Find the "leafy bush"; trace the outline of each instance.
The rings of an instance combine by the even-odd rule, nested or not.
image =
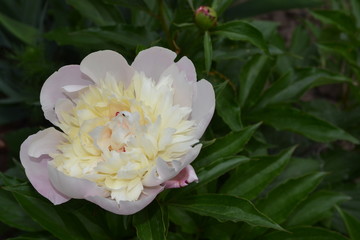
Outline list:
[[[2,0],[0,12],[0,131],[7,148],[2,150],[0,181],[0,237],[12,239],[135,239],[222,239],[264,240],[307,239],[360,239],[360,187],[359,183],[360,95],[359,87],[360,71],[360,2],[356,0],[334,0],[324,2],[320,0],[250,0],[246,1],[216,0],[187,1],[141,0],[128,1],[118,0],[52,0]],[[19,146],[27,136],[50,124],[42,117],[39,101],[39,92],[45,79],[64,64],[77,64],[90,52],[102,49],[112,49],[122,54],[131,62],[139,51],[154,45],[171,49],[193,61],[197,69],[198,79],[204,78],[211,81],[216,91],[216,113],[202,141],[204,146],[199,156],[193,163],[200,180],[182,189],[164,190],[150,206],[132,216],[115,215],[83,200],[74,200],[59,206],[54,206],[40,195],[30,186],[18,159]],[[297,25],[287,42],[278,30],[279,22],[258,19],[257,14],[300,7],[306,18],[296,19]],[[211,7],[218,13],[217,25],[205,30],[194,23],[194,11],[202,5]]]

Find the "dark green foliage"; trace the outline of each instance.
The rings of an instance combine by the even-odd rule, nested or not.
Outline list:
[[[0,11],[0,239],[95,239],[154,239],[265,240],[360,240],[360,163],[359,159],[360,119],[360,0],[251,0],[245,1],[223,0],[79,0],[1,0]],[[196,67],[198,79],[205,78],[213,84],[216,95],[216,111],[209,128],[202,138],[203,148],[199,156],[192,164],[200,180],[181,189],[164,190],[147,208],[131,216],[121,216],[108,212],[87,201],[76,199],[56,207],[38,194],[28,183],[18,156],[20,144],[30,135],[50,125],[43,117],[39,101],[40,89],[46,78],[63,65],[77,64],[92,51],[111,49],[119,52],[131,63],[138,52],[151,46],[163,46],[191,59]],[[288,40],[278,30],[280,23],[255,19],[258,14],[301,7],[307,17],[300,20]],[[194,11],[201,5],[211,6],[218,14],[217,25],[205,31],[194,24]]]

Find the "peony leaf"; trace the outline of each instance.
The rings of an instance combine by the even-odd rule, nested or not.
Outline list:
[[[348,213],[344,211],[339,207],[337,207],[337,211],[340,213],[341,217],[345,223],[346,227],[347,230],[352,240],[355,240],[360,239],[360,220],[356,218]]]
[[[49,202],[40,197],[35,193],[33,189],[26,185],[20,185],[18,186],[9,186],[3,189],[5,189],[12,192],[15,198],[20,205],[25,211],[28,214],[40,225],[56,237],[60,239],[68,240],[77,239],[92,239],[89,234],[84,227],[77,217],[73,214],[69,212],[65,211],[64,207],[56,207]]]
[[[330,123],[295,108],[284,106],[278,105],[280,106],[274,106],[268,107],[258,112],[249,115],[249,118],[256,121],[263,121],[267,124],[270,125],[279,130],[286,130],[294,132],[303,135],[308,138],[320,142],[331,142],[337,140],[345,140],[356,144],[360,141],[344,130],[335,126]]]
[[[167,223],[165,223],[165,218],[162,207],[155,201],[154,202],[141,211],[134,215],[133,225],[135,226],[138,238],[141,240],[159,240],[166,239],[166,229]]]
[[[258,194],[262,192],[267,185],[277,176],[278,176],[287,164],[295,148],[294,147],[286,150],[275,156],[270,156],[262,157],[259,159],[250,161],[239,167],[235,173],[226,181],[221,191],[224,193],[230,194],[247,198],[247,199],[251,199],[255,198]]]
[[[336,232],[331,231],[323,228],[311,227],[296,227],[298,228],[293,228],[287,229],[290,231],[288,232],[274,232],[269,234],[264,237],[260,238],[263,240],[315,240],[313,239],[320,240],[348,240],[347,238]]]
[[[312,225],[318,221],[330,210],[337,204],[350,199],[350,197],[341,193],[328,191],[319,191],[310,196],[310,197],[300,204],[296,211],[292,216],[287,222],[287,226],[304,225]]]
[[[208,165],[212,162],[219,159],[234,155],[242,151],[243,148],[250,139],[256,130],[261,124],[256,124],[247,127],[237,132],[232,132],[222,138],[216,139],[215,143],[214,143],[208,147],[203,149],[197,159],[192,165],[196,168],[200,168]]]
[[[252,203],[246,199],[240,198],[234,196],[217,194],[205,194],[203,195],[197,195],[184,198],[177,202],[170,203],[170,205],[189,211],[202,215],[212,217],[217,219],[220,221],[231,221],[236,222],[243,221],[253,226],[259,226],[267,228],[272,228],[278,230],[283,230],[279,225],[269,218],[262,213],[258,211]]]
[[[353,18],[353,17],[345,13],[340,11],[330,10],[317,10],[311,12],[314,17],[321,21],[325,24],[329,24],[335,26],[339,29],[345,32],[352,34],[357,30],[356,27],[356,23]]]
[[[204,46],[204,53],[205,65],[205,69],[207,73],[209,72],[211,68],[212,58],[212,43],[210,35],[208,31],[205,31],[203,44]]]
[[[40,226],[30,218],[28,214],[21,208],[12,195],[8,192],[2,189],[0,189],[0,200],[1,204],[0,213],[0,221],[12,227],[26,231],[32,232],[35,231],[40,231],[44,229]]]
[[[115,10],[112,6],[106,4],[101,1],[93,0],[84,0],[80,1],[74,0],[66,0],[66,2],[80,12],[80,14],[89,19],[93,21],[96,25],[101,26],[105,26],[116,25],[119,21],[121,19],[119,15],[119,12]]]
[[[0,13],[0,25],[1,25],[19,39],[23,42],[30,45],[35,44],[36,40],[40,36],[40,32],[35,28],[26,24],[19,22]]]
[[[276,188],[270,192],[266,198],[260,200],[256,205],[259,210],[270,217],[275,221],[279,223],[283,223],[291,213],[308,195],[311,192],[315,189],[322,180],[326,174],[323,172],[317,172],[298,178],[289,180]],[[246,236],[254,238],[266,232],[266,229],[257,227],[256,228],[249,226],[245,225],[238,231]]]
[[[276,103],[296,101],[308,90],[315,87],[328,84],[343,83],[348,83],[352,81],[350,79],[338,74],[334,74],[328,71],[310,68],[308,69],[303,69],[296,72],[294,76],[288,74],[284,76],[279,79],[267,89],[257,104],[256,108],[262,108],[268,105]]]
[[[236,99],[234,91],[231,87],[227,82],[222,83],[224,84],[217,85],[219,86],[215,89],[216,97],[216,112],[230,128],[231,130],[236,131],[240,131],[243,127],[241,121],[241,111],[240,106],[236,103]]]
[[[260,31],[250,24],[243,21],[230,21],[232,22],[227,22],[218,26],[214,29],[215,31],[214,33],[225,37],[235,41],[245,41],[249,42],[262,50],[267,54],[269,54],[269,52],[267,44],[264,39],[262,34]]]
[[[271,66],[272,66],[270,58],[265,55],[254,55],[251,60],[246,63],[242,69],[240,75],[240,82],[239,101],[242,108],[246,103],[253,104],[257,99],[262,91],[267,80],[267,78],[271,70]]]

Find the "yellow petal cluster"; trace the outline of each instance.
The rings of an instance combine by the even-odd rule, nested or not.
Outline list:
[[[158,82],[146,77],[143,73],[136,72],[128,87],[121,81],[108,74],[103,80],[96,84],[81,90],[75,102],[66,101],[58,103],[60,109],[65,109],[59,115],[59,126],[66,136],[67,141],[62,143],[57,147],[59,151],[51,156],[54,160],[49,163],[68,176],[90,180],[108,191],[109,197],[118,201],[136,201],[142,193],[144,176],[156,166],[156,160],[160,158],[167,162],[178,160],[199,141],[193,135],[196,122],[189,120],[191,109],[174,103],[173,79],[171,75],[161,77]]]

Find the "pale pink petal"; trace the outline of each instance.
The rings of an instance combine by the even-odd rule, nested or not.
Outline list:
[[[198,181],[198,178],[195,172],[195,171],[191,165],[188,165],[175,177],[169,180],[164,183],[165,188],[178,188],[186,186],[190,183],[195,182],[193,181]]]
[[[173,64],[177,54],[170,50],[160,47],[154,47],[141,51],[136,57],[131,66],[139,72],[144,72],[147,77],[151,78],[156,81],[158,81],[161,75],[169,66]]]
[[[57,125],[58,121],[54,109],[55,104],[58,100],[64,98],[68,98],[64,92],[63,87],[67,85],[76,85],[87,86],[93,83],[88,77],[81,73],[79,65],[68,65],[61,68],[56,72],[51,75],[45,82],[41,90],[40,97],[40,102],[46,119],[47,119],[54,124]]]
[[[127,87],[134,73],[133,68],[129,66],[127,62],[123,56],[118,53],[114,51],[108,50],[104,50],[102,51],[98,51],[90,54],[83,59],[80,65],[81,71],[88,76],[94,81],[98,84],[102,79],[103,81],[108,73],[118,81],[124,82]]]
[[[74,104],[71,100],[64,98],[65,99],[60,99],[56,102],[55,107],[55,111],[58,120],[63,121],[63,114],[65,113],[69,113],[74,108]]]
[[[150,188],[144,188],[143,192],[140,197],[139,200],[133,201],[120,201],[119,204],[114,200],[111,199],[98,196],[90,196],[86,197],[87,200],[92,202],[98,205],[104,209],[114,213],[117,214],[124,215],[128,215],[133,214],[141,210],[154,200],[155,198],[164,188],[160,186],[156,186],[158,187]]]
[[[198,144],[195,146],[178,161],[174,161],[167,163],[164,161],[160,159],[157,160],[156,168],[155,168],[151,171],[148,172],[144,177],[143,181],[143,185],[146,186],[150,187],[159,185],[176,176],[179,172],[193,161],[198,155],[201,149],[202,144]]]
[[[47,169],[51,183],[57,190],[72,198],[83,199],[89,196],[98,196],[105,197],[108,193],[102,188],[97,186],[96,183],[89,181],[89,180],[77,178],[66,175],[58,170],[50,164],[49,164]]]
[[[49,128],[28,137],[22,144],[20,148],[20,159],[23,166],[24,166],[25,172],[29,180],[36,190],[42,195],[50,200],[54,204],[60,204],[65,202],[69,200],[70,198],[57,190],[53,187],[49,179],[47,169],[48,161],[51,161],[53,159],[47,154],[57,152],[56,146],[65,139],[62,133],[58,131],[53,128]]]
[[[194,65],[190,59],[185,56],[181,58],[176,64],[180,71],[185,72],[188,81],[194,83],[197,81],[197,77],[196,72]]]
[[[184,72],[180,72],[176,64],[172,64],[164,71],[160,77],[160,78],[169,76],[173,79],[174,97],[174,105],[178,104],[178,105],[191,108],[192,104],[192,97],[194,89],[195,83],[189,82],[186,77],[186,73]]]
[[[210,82],[203,79],[197,83],[196,92],[194,93],[193,100],[191,119],[196,121],[197,125],[195,132],[195,138],[199,138],[202,136],[211,120],[214,113],[215,107],[215,95],[214,90]]]

